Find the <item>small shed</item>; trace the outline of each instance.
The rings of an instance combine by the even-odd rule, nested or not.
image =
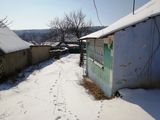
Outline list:
[[[20,38],[12,31],[8,28],[6,27],[2,27],[4,28],[0,28],[0,79],[1,79],[6,76],[10,74],[12,74],[18,72],[22,69],[28,65],[28,51],[30,47],[31,44],[27,42],[24,41]]]
[[[134,14],[130,13],[130,14],[122,18],[108,27],[101,30],[80,38],[82,40],[87,40],[87,58],[86,62],[87,66],[87,74],[89,78],[93,80],[96,84],[100,86],[104,92],[106,96],[111,97],[115,94],[116,91],[122,88],[156,88],[160,87],[160,0],[152,0],[140,8],[136,10]]]

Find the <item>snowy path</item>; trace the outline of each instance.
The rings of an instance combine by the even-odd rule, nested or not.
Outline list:
[[[83,87],[79,85],[79,82],[82,78],[82,68],[78,67],[78,61],[79,55],[68,55],[60,60],[54,61],[50,60],[39,65],[40,69],[35,70],[31,73],[29,72],[31,68],[25,70],[24,72],[26,77],[24,81],[20,82],[17,86],[13,87],[4,84],[0,86],[0,120],[136,120],[149,120],[160,119],[160,90],[152,90],[148,91],[142,90],[122,90],[121,92],[124,97],[123,98],[116,98],[112,100],[96,101],[90,96],[88,95]],[[22,80],[22,77],[18,78]]]

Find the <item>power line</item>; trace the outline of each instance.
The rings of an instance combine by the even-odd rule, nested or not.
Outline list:
[[[103,26],[103,25],[100,19],[98,11],[95,0],[93,0],[94,7],[96,11],[97,18],[101,26]]]

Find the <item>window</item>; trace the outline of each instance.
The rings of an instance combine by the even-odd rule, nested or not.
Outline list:
[[[89,42],[89,46],[88,53],[90,58],[94,59],[94,40],[90,40]]]
[[[94,59],[94,60],[102,64],[103,64],[103,58],[104,57],[103,53],[104,55],[103,51],[104,47],[102,46],[104,45],[103,40],[98,40],[100,39],[96,40],[95,41],[95,50],[94,54],[95,52]]]
[[[104,44],[103,40],[99,39],[95,40],[90,40],[89,43],[89,48],[88,53],[90,58],[91,58],[95,61],[101,64],[103,64],[103,60],[104,54],[103,50],[104,48]]]

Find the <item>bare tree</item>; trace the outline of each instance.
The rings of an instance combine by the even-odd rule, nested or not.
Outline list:
[[[74,11],[69,14],[66,14],[65,17],[67,21],[67,22],[69,25],[69,30],[79,39],[82,35],[82,33],[86,33],[88,29],[91,25],[91,21],[87,22],[85,19],[86,17],[82,12],[81,10],[77,10],[79,11]],[[79,65],[82,66],[84,61],[83,60],[83,51],[84,53],[83,49],[82,42],[80,39],[79,43],[80,53],[80,61]]]
[[[81,10],[77,11],[74,11],[68,14],[65,14],[65,17],[62,19],[56,18],[50,22],[50,26],[54,33],[56,30],[57,35],[61,37],[61,41],[59,45],[64,42],[65,42],[65,37],[70,34],[76,35],[75,36],[79,39],[82,35],[82,33],[86,33],[88,29],[91,25],[91,21],[87,22],[85,19],[86,17],[82,12]],[[79,41],[80,53],[81,51],[80,60],[80,66],[83,65],[83,50],[82,41]]]
[[[10,24],[12,23],[7,20],[7,15],[5,18],[1,19],[0,20],[0,28],[3,28],[9,25]]]
[[[86,17],[82,12],[81,10],[77,10],[79,11],[75,11],[68,13],[70,14],[65,14],[65,15],[62,19],[56,18],[50,22],[51,31],[53,31],[52,34],[53,32],[53,37],[55,38],[60,37],[60,40],[61,42],[65,42],[65,39],[66,37],[71,35],[71,34],[77,37],[78,38],[79,38],[83,35],[82,34],[88,33],[88,29],[91,25],[91,21],[87,22],[85,19]]]
[[[90,20],[88,23],[85,19],[86,17],[82,12],[81,10],[77,10],[79,11],[74,11],[69,14],[66,14],[65,16],[66,20],[69,25],[69,31],[70,29],[72,33],[78,38],[79,38],[83,35],[81,34],[87,32],[88,29],[91,25],[92,24]]]
[[[55,34],[60,37],[61,43],[65,42],[65,36],[66,36],[68,31],[69,25],[64,17],[63,19],[62,19],[56,18],[50,22],[51,31],[52,30],[53,30],[53,32],[57,32],[53,34],[55,35]]]

